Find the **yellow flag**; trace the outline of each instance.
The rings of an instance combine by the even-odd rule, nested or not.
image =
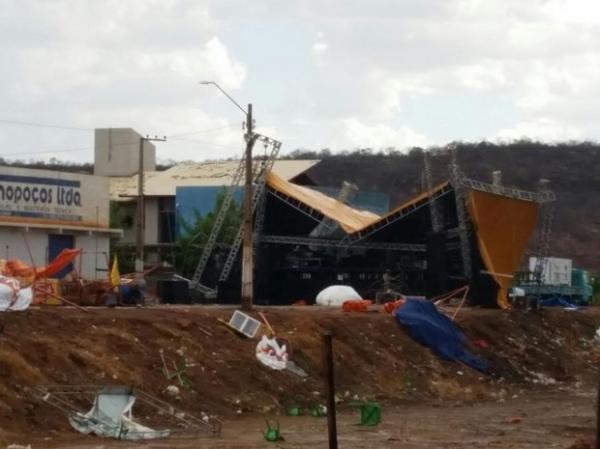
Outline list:
[[[110,274],[110,281],[112,286],[119,286],[120,282],[120,275],[118,265],[118,260],[116,254],[114,257],[112,266]]]

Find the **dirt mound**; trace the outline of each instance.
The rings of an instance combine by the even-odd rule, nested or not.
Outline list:
[[[252,413],[280,413],[293,404],[308,406],[324,402],[321,372],[321,331],[333,329],[338,400],[342,403],[358,399],[371,399],[392,405],[422,400],[466,402],[487,399],[503,400],[520,394],[519,390],[543,388],[547,385],[591,383],[599,356],[592,336],[600,324],[600,309],[577,312],[545,310],[537,314],[468,309],[460,312],[458,320],[469,341],[480,341],[470,349],[491,362],[491,375],[486,376],[457,363],[443,361],[408,337],[389,315],[382,313],[345,313],[314,307],[284,308],[262,308],[278,334],[290,347],[292,360],[310,375],[303,379],[289,372],[272,371],[259,363],[254,356],[257,341],[237,336],[219,322],[218,318],[227,319],[234,309],[224,307],[166,307],[139,309],[95,309],[89,314],[66,308],[36,310],[0,315],[0,424],[5,439],[25,434],[41,436],[69,430],[64,414],[32,398],[31,389],[39,384],[123,384],[132,385],[170,402],[189,413],[200,415],[204,412],[224,416]],[[191,387],[181,387],[175,379],[168,380],[162,372],[161,349],[169,360],[185,359],[188,366],[185,371]],[[177,384],[182,392],[175,398],[167,394],[167,386]]]

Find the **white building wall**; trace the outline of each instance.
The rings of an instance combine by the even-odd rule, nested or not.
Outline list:
[[[106,176],[129,176],[138,172],[139,164],[139,147],[142,136],[134,130],[130,128],[109,128],[105,129],[95,129],[95,136],[94,174]],[[156,150],[155,145],[145,140],[143,149],[144,157],[144,171],[155,171]]]
[[[77,235],[75,239],[75,244],[76,248],[84,250],[81,257],[81,276],[87,279],[93,279],[106,278],[108,275],[108,271],[111,262],[109,259],[109,238],[101,235],[89,235]],[[79,259],[75,262],[79,265]],[[79,266],[74,267],[79,270]]]
[[[48,235],[45,231],[31,230],[25,233],[24,228],[20,229],[16,228],[0,228],[0,258],[7,259],[19,259],[29,265],[33,263],[37,266],[45,265],[47,263],[48,247]],[[31,251],[31,257],[28,250],[27,243]]]
[[[94,227],[109,227],[109,179],[104,177],[46,170],[28,169],[9,167],[0,167],[0,221],[23,223],[62,223],[68,225]]]
[[[544,263],[542,279],[543,283],[549,285],[571,285],[572,259],[550,257],[545,259]],[[537,257],[530,257],[529,262],[529,269],[533,272],[537,263]]]
[[[20,259],[29,266],[33,263],[36,267],[40,267],[48,263],[48,235],[54,233],[45,230],[31,229],[27,231],[23,228],[0,228],[0,259]],[[64,232],[63,235],[74,235],[75,248],[83,249],[83,255],[81,261],[77,258],[74,263],[74,269],[81,270],[81,275],[87,279],[94,279],[107,277],[106,266],[107,268],[106,258],[109,252],[109,238],[105,235],[94,235]],[[31,251],[30,255],[27,245]]]

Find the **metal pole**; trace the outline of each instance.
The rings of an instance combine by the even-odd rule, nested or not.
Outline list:
[[[139,153],[138,178],[138,192],[136,205],[137,209],[136,238],[136,247],[135,270],[137,272],[143,272],[144,248],[144,208],[143,191],[144,193],[143,182],[144,178],[143,174],[144,164],[143,150],[145,138],[140,136]]]
[[[325,385],[327,397],[327,415],[328,427],[329,449],[337,449],[337,434],[336,415],[335,392],[334,366],[333,361],[332,332],[328,330],[322,333],[322,344],[323,360],[325,379]]]
[[[253,299],[253,225],[252,220],[253,216],[252,199],[252,149],[254,144],[253,131],[252,104],[248,104],[246,123],[246,133],[245,174],[244,196],[243,211],[243,231],[242,264],[241,297],[241,309],[247,311],[252,309]]]
[[[596,410],[596,421],[597,419],[596,428],[596,438],[595,447],[596,449],[600,449],[600,371],[598,374],[598,386]]]

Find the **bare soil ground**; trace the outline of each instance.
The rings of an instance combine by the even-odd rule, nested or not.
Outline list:
[[[315,307],[262,308],[279,336],[289,343],[293,360],[310,374],[306,379],[266,368],[254,359],[256,341],[240,338],[216,320],[229,318],[234,308],[198,306],[145,308],[91,309],[91,314],[68,308],[47,308],[0,315],[0,443],[27,443],[36,448],[93,448],[134,447],[161,448],[243,448],[266,447],[259,430],[264,429],[264,417],[275,418],[292,405],[308,406],[324,402],[321,372],[320,332],[331,328],[335,334],[336,378],[340,411],[340,447],[395,447],[412,448],[457,447],[567,447],[579,434],[589,434],[593,428],[594,387],[599,353],[592,338],[600,323],[600,309],[581,311],[545,310],[539,313],[473,309],[462,310],[456,319],[470,341],[484,340],[489,346],[471,348],[491,363],[491,375],[486,376],[457,363],[443,361],[408,337],[389,315],[382,313],[349,314]],[[163,440],[139,445],[76,435],[70,428],[63,413],[34,398],[32,388],[41,384],[87,384],[130,384],[170,402],[190,414],[211,413],[224,419],[222,439],[190,441]],[[281,417],[284,441],[272,447],[326,447],[325,419]],[[160,348],[171,359],[182,353],[191,366],[187,372],[193,387],[181,390],[179,398],[170,397],[165,390],[172,383],[161,373]],[[376,428],[356,427],[357,416],[348,403],[356,399],[378,400],[384,406],[384,422]]]
[[[345,406],[338,417],[338,444],[340,448],[356,449],[360,448],[383,449],[498,448],[534,449],[567,448],[578,439],[589,441],[594,429],[593,398],[584,392],[566,391],[556,391],[552,393],[531,394],[502,402],[490,401],[469,405],[453,403],[414,404],[384,408],[382,423],[376,427],[362,427],[357,425],[358,416]],[[269,447],[284,449],[328,447],[326,419],[309,417],[280,417],[279,421],[284,441],[277,443],[266,443],[261,434],[266,427],[264,417],[253,415],[226,420],[223,435],[219,438],[208,438],[192,440],[167,440],[138,443],[118,442],[93,438],[72,437],[58,441],[46,440],[42,447],[68,449],[112,449],[127,448],[150,449],[255,449]],[[592,449],[585,444],[577,449]]]

